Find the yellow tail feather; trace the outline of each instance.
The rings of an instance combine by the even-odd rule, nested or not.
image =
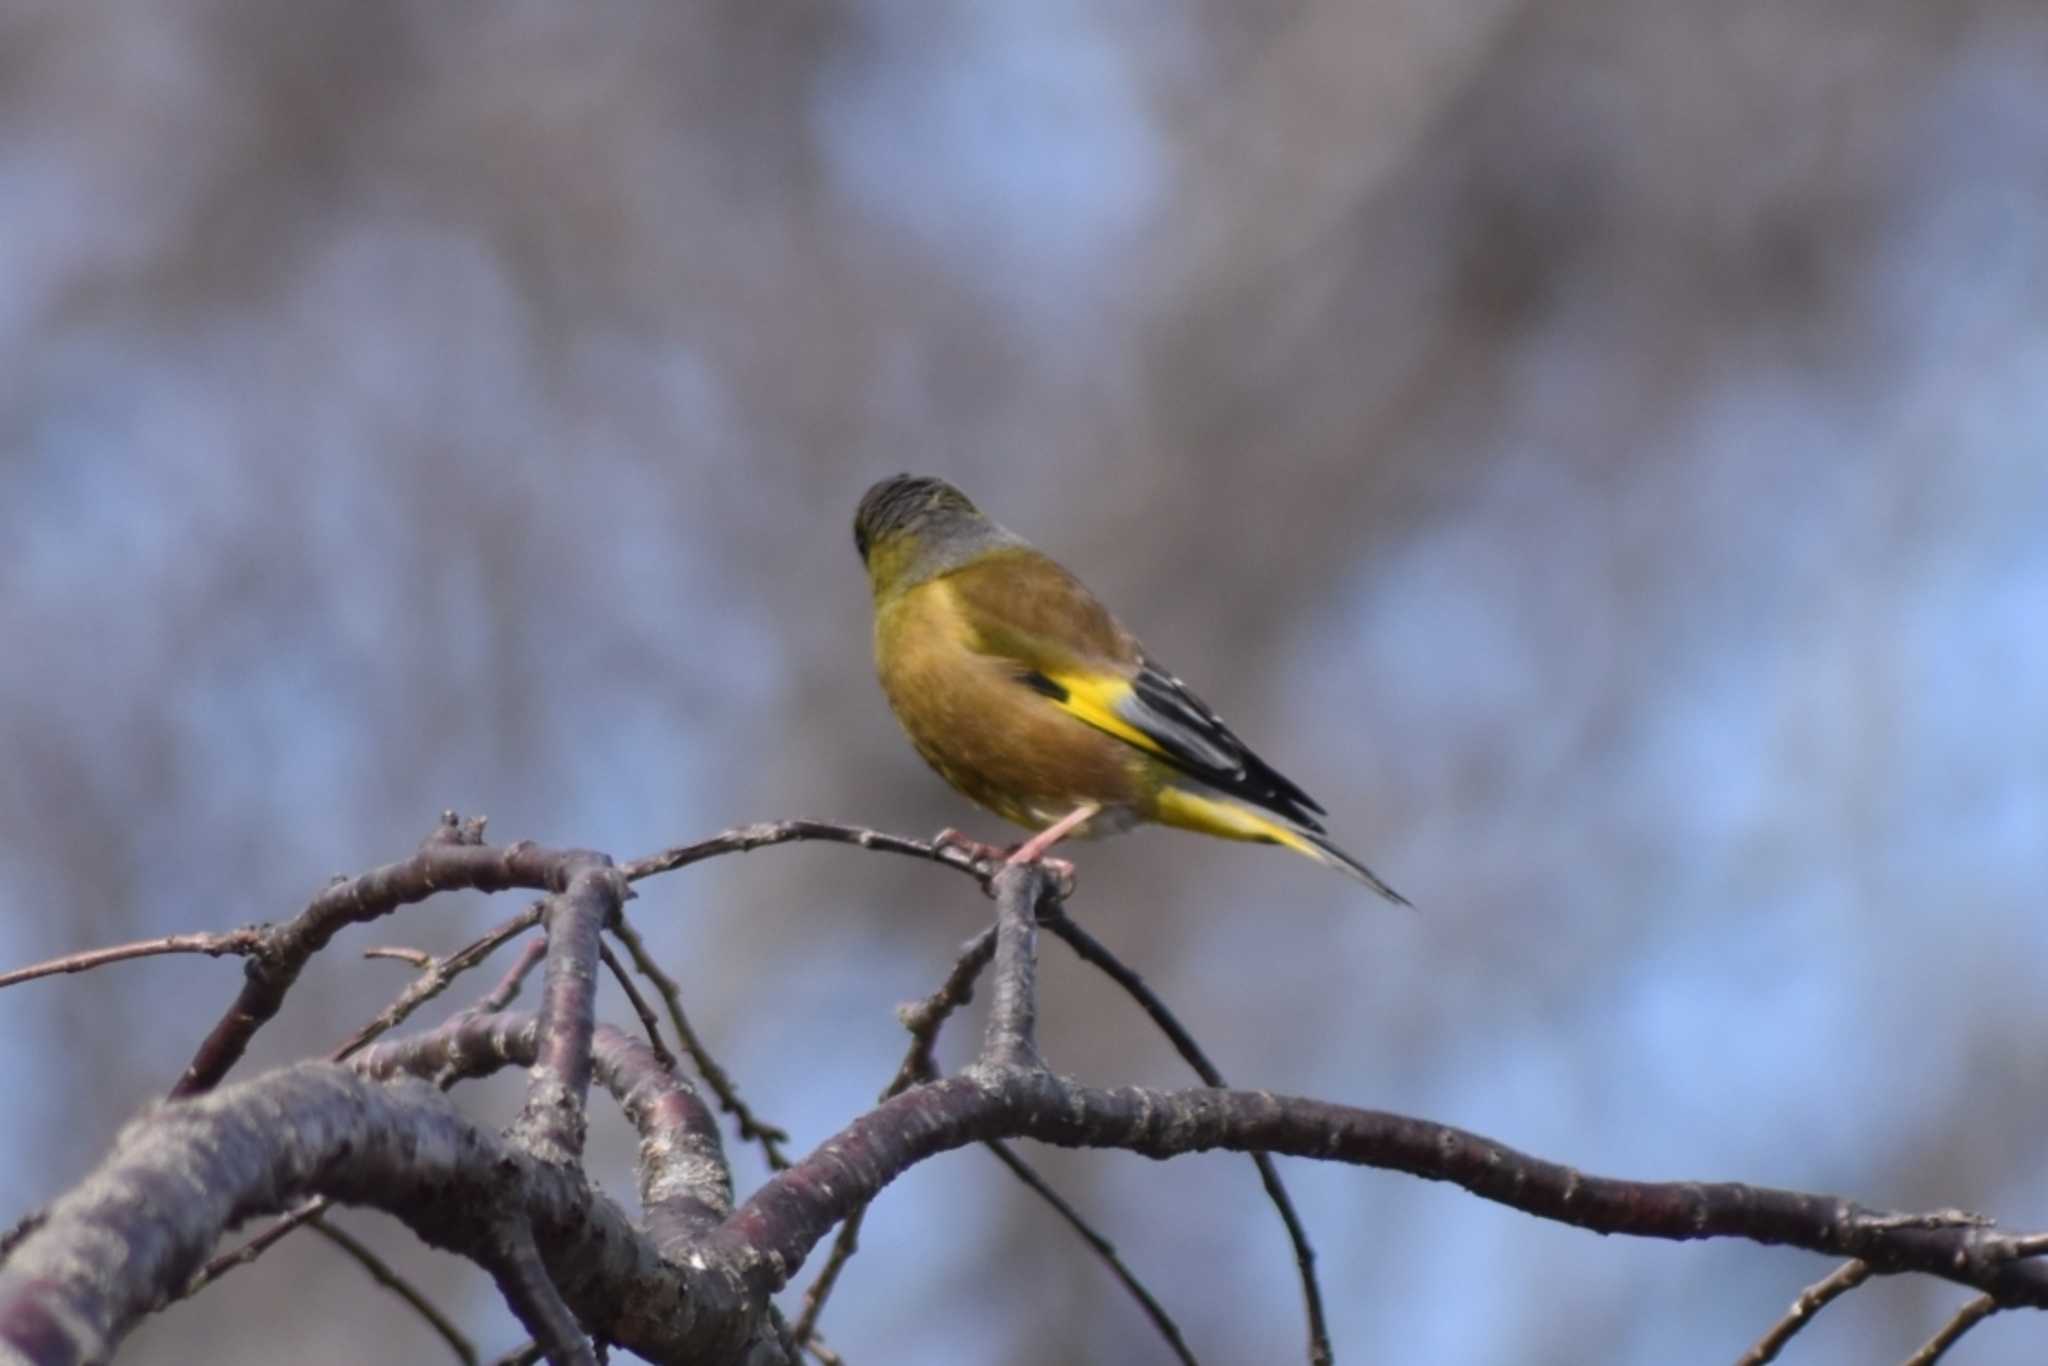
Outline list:
[[[1411,904],[1363,865],[1321,835],[1292,826],[1235,801],[1205,795],[1185,788],[1168,785],[1158,793],[1157,818],[1162,824],[1231,839],[1278,844],[1352,876],[1392,902],[1403,906]]]

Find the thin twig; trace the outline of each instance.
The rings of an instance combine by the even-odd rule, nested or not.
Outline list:
[[[465,1009],[465,1013],[488,1014],[504,1011],[518,996],[526,979],[545,956],[546,940],[544,935],[537,935],[525,943],[519,956],[507,968],[492,989]]]
[[[1035,1038],[1037,992],[1035,931],[1039,913],[1056,896],[1050,874],[1034,865],[1007,867],[993,880],[998,912],[994,959],[994,987],[983,1051],[975,1067],[1044,1069]],[[984,1145],[1028,1187],[1048,1203],[1104,1261],[1139,1304],[1182,1362],[1194,1361],[1175,1322],[1122,1261],[1111,1244],[1006,1144],[993,1140]]]
[[[973,985],[993,956],[997,935],[992,925],[966,944],[940,987],[923,1000],[900,1007],[897,1014],[912,1038],[901,1065],[879,1098],[885,1101],[936,1072],[933,1050],[937,1035],[947,1018],[972,1000]],[[844,1267],[856,1252],[867,1206],[860,1207],[844,1220],[826,1261],[805,1292],[803,1306],[791,1334],[799,1344],[809,1345],[816,1336],[816,1325]]]
[[[475,1347],[453,1322],[417,1289],[365,1244],[337,1225],[325,1220],[315,1220],[313,1228],[355,1260],[377,1283],[400,1297],[438,1333],[457,1358],[468,1366],[476,1366],[478,1359]]]
[[[249,926],[230,931],[176,934],[72,953],[0,974],[0,989],[42,977],[88,971],[115,962],[171,954],[203,954],[212,958],[230,955],[245,956],[256,952],[266,940],[269,927]]]
[[[663,970],[629,920],[622,914],[611,927],[611,932],[626,949],[636,969],[656,986],[679,1042],[701,1078],[718,1099],[721,1109],[733,1116],[741,1139],[758,1143],[772,1171],[783,1171],[791,1165],[782,1145],[790,1138],[786,1131],[759,1118],[739,1094],[736,1084],[710,1053],[689,1022],[681,1004],[679,984]]]
[[[938,989],[922,1000],[899,1007],[896,1015],[911,1036],[911,1044],[898,1070],[879,1098],[885,1101],[919,1081],[938,1073],[934,1053],[937,1036],[947,1019],[972,1001],[975,982],[993,957],[997,936],[993,925],[963,945],[953,967]]]
[[[506,943],[540,923],[544,903],[536,903],[462,948],[434,962],[387,1007],[329,1053],[329,1060],[341,1062],[408,1018],[418,1008],[442,993],[458,976],[482,962]]]
[[[1199,1366],[1174,1319],[1123,1260],[1113,1244],[1095,1228],[1007,1143],[997,1140],[983,1145],[1023,1183],[1049,1205],[1102,1260],[1151,1321],[1178,1360],[1188,1366]]]
[[[431,968],[435,961],[434,955],[423,950],[401,946],[382,946],[365,949],[362,956],[366,959],[384,959],[401,961],[423,970]]]
[[[663,1042],[658,1019],[624,967],[608,946],[600,943],[601,960],[625,995],[641,1023],[652,1051],[664,1069],[673,1070],[676,1065],[676,1059]]]
[[[798,841],[840,843],[932,861],[967,873],[985,885],[996,869],[993,863],[952,844],[918,840],[859,826],[808,819],[796,819],[756,823],[732,828],[711,837],[619,865],[629,882],[670,871],[716,856]]]
[[[1818,1312],[1836,1298],[1863,1283],[1872,1273],[1872,1268],[1864,1261],[1851,1259],[1838,1268],[1827,1277],[1803,1290],[1786,1313],[1746,1352],[1737,1360],[1736,1366],[1762,1366],[1774,1360],[1786,1344],[1813,1319]]]
[[[1906,1360],[1903,1366],[1932,1366],[1970,1330],[1997,1311],[2000,1306],[1991,1295],[1983,1295],[1969,1302],[1953,1316],[1947,1324]]]
[[[539,923],[542,904],[538,903],[467,945],[441,959],[407,987],[386,1009],[330,1054],[330,1060],[340,1062],[404,1020],[421,1005],[441,993],[459,974],[475,966],[513,937]],[[184,1289],[185,1298],[197,1293],[231,1270],[253,1261],[294,1229],[319,1218],[332,1204],[319,1196],[294,1209],[238,1247],[213,1257]],[[520,981],[545,949],[544,941],[537,938],[527,952],[479,1006],[493,1012],[503,1009],[518,991]]]
[[[198,1047],[171,1092],[171,1099],[189,1098],[211,1089],[241,1060],[255,1034],[278,1013],[305,966],[344,927],[368,922],[453,889],[493,892],[517,887],[549,892],[561,888],[587,854],[571,850],[551,850],[525,841],[500,849],[483,844],[483,819],[464,820],[449,810],[411,857],[329,884],[289,921],[262,928],[262,941],[247,963],[240,991]]]
[[[898,1015],[912,1035],[911,1045],[881,1099],[886,1100],[938,1073],[933,1051],[938,1032],[946,1019],[971,999],[974,982],[996,953],[1000,931],[992,927],[966,945],[944,983],[928,998],[900,1009]],[[1175,1320],[1122,1259],[1111,1242],[1096,1229],[1009,1146],[999,1141],[984,1145],[1030,1189],[1040,1196],[1101,1258],[1155,1326],[1177,1359],[1192,1366],[1195,1360]],[[815,1342],[816,1323],[841,1273],[857,1249],[866,1206],[847,1216],[824,1266],[805,1293],[803,1311],[794,1331],[798,1341],[809,1345]],[[1028,1021],[1012,1021],[1008,1026],[992,1026],[992,1048],[999,1053],[1012,1053],[1019,1041],[1031,1059]],[[1034,887],[1027,883],[998,892],[1036,896],[1044,890],[1043,882]],[[1014,936],[1019,927],[1007,925]],[[1011,1038],[1021,1026],[1023,1034]]]
[[[832,1248],[818,1274],[806,1289],[798,1319],[791,1333],[799,1343],[809,1344],[816,1336],[816,1325],[845,1268],[859,1249],[859,1237],[868,1206],[864,1205],[851,1213],[842,1223]]]
[[[1134,999],[1173,1045],[1180,1056],[1206,1085],[1222,1089],[1226,1084],[1222,1075],[1160,997],[1142,979],[1068,915],[1063,906],[1057,905],[1040,917],[1046,928],[1069,944],[1082,959],[1105,973]],[[1266,1193],[1282,1221],[1296,1261],[1308,1322],[1308,1357],[1313,1366],[1329,1366],[1334,1360],[1319,1283],[1314,1268],[1314,1253],[1301,1220],[1269,1154],[1255,1151],[1251,1155]]]
[[[185,1287],[180,1297],[189,1298],[219,1279],[229,1271],[253,1261],[290,1232],[321,1216],[333,1204],[326,1196],[312,1198],[277,1219],[274,1223],[239,1246],[210,1259]]]

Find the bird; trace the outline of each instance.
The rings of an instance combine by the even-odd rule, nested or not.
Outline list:
[[[1184,682],[1152,658],[1135,636],[1068,569],[986,516],[960,489],[937,477],[901,474],[877,482],[859,499],[853,535],[873,592],[875,664],[885,699],[916,751],[943,779],[974,802],[1036,833],[1006,855],[1009,863],[1035,863],[1062,839],[1105,836],[1150,822],[1230,839],[1276,844],[1347,874],[1395,904],[1411,904],[1327,835],[1324,808],[1252,751]],[[992,852],[949,831],[940,840]]]

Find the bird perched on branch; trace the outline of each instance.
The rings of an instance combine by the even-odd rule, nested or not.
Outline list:
[[[1278,844],[1345,872],[1399,905],[1407,901],[1328,838],[1317,802],[1253,753],[1186,685],[1152,660],[1131,633],[1065,568],[986,517],[957,489],[940,479],[905,474],[875,483],[859,502],[853,532],[874,592],[876,665],[888,702],[919,754],[950,784],[981,805],[1038,833],[1009,855],[1010,862],[1035,862],[1061,838],[1098,836],[1153,822],[1232,839]]]

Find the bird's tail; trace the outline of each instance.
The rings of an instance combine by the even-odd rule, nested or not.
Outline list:
[[[1160,792],[1158,800],[1159,819],[1165,824],[1228,838],[1278,844],[1349,875],[1395,904],[1407,906],[1412,904],[1373,873],[1368,867],[1336,846],[1326,835],[1279,819],[1233,800],[1208,795],[1171,785]]]
[[[1280,843],[1355,878],[1392,903],[1403,906],[1412,906],[1411,902],[1384,882],[1368,867],[1338,847],[1325,836],[1315,832],[1286,830],[1285,836],[1277,837]]]

